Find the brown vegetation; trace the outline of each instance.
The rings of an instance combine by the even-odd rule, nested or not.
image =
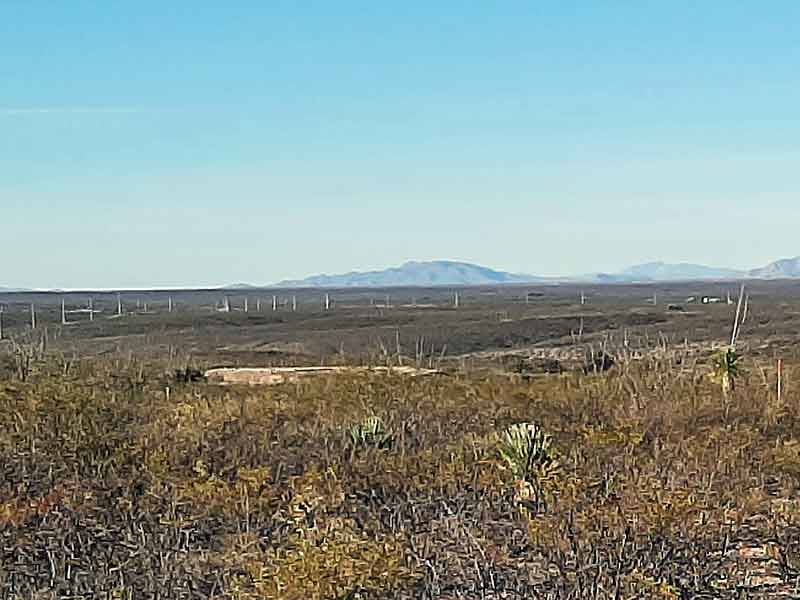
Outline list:
[[[624,363],[606,373],[587,375],[576,372],[525,381],[507,377],[406,378],[388,374],[355,373],[334,378],[306,379],[267,388],[176,384],[160,366],[96,359],[65,368],[53,360],[35,363],[25,382],[10,374],[0,386],[0,466],[0,589],[5,597],[234,598],[647,598],[732,597],[794,593],[800,566],[800,503],[796,500],[800,473],[799,397],[790,392],[781,404],[759,377],[744,378],[726,400],[708,376],[710,364],[679,372],[671,362],[654,359]],[[536,481],[546,501],[532,501],[523,478],[501,454],[503,432],[513,424],[532,422],[550,436],[558,465]],[[374,416],[392,443],[356,443],[352,426]]]
[[[800,398],[794,382],[800,370],[792,336],[798,318],[785,298],[757,294],[735,356],[727,352],[733,308],[709,305],[678,313],[640,304],[643,291],[593,291],[589,305],[580,308],[571,289],[526,303],[517,289],[493,296],[464,292],[461,308],[359,308],[274,314],[212,313],[181,298],[178,311],[126,316],[58,327],[56,305],[41,311],[38,331],[25,334],[24,303],[8,308],[6,339],[0,346],[0,598],[170,598],[263,599],[516,598],[568,599],[798,597],[800,566]],[[206,384],[202,375],[213,365],[262,366],[283,379],[267,387]],[[323,364],[336,376],[303,378],[273,368]],[[388,368],[401,365],[414,371],[434,366],[449,376],[416,378]],[[783,397],[775,395],[775,360],[786,358]],[[698,293],[685,286],[658,292],[672,302]]]

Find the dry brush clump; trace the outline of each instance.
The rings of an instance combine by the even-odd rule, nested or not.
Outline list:
[[[68,369],[52,358],[19,378],[10,370],[0,384],[0,597],[197,598],[739,598],[794,593],[800,567],[800,399],[790,387],[780,400],[756,368],[740,372],[735,392],[721,399],[719,386],[707,377],[714,365],[677,366],[668,360],[624,362],[606,373],[573,373],[522,381],[504,376],[416,379],[367,373],[299,381],[268,388],[209,386],[202,382],[176,382],[169,365],[121,360],[75,360]]]

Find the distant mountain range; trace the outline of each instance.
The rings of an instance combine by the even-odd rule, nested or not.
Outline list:
[[[574,283],[636,283],[682,281],[759,279],[800,279],[800,257],[790,259],[778,260],[763,267],[750,270],[711,267],[700,264],[652,262],[633,266],[616,273],[593,273],[575,276],[547,277],[501,271],[469,263],[443,260],[422,262],[410,261],[398,267],[366,272],[352,272],[335,275],[316,275],[304,279],[283,281],[272,285],[262,286],[240,283],[225,286],[226,291],[282,287],[310,288],[325,287],[337,288],[358,287],[401,287],[470,286],[536,283],[543,284]],[[27,292],[32,290],[22,288],[0,287],[0,293]]]
[[[450,285],[492,285],[522,283],[567,283],[571,282],[602,283],[620,283],[719,280],[800,278],[800,257],[773,262],[766,266],[748,271],[686,263],[671,264],[662,262],[654,262],[633,266],[618,273],[595,273],[569,277],[544,277],[524,274],[510,273],[468,263],[451,261],[408,262],[398,267],[378,271],[356,272],[334,275],[316,275],[304,279],[283,281],[270,287],[395,287],[399,286],[420,287]]]
[[[669,264],[661,262],[653,262],[630,267],[619,273],[623,279],[628,280],[674,281],[683,280],[700,280],[733,279],[744,278],[748,276],[747,272],[733,269],[711,267],[687,263]]]

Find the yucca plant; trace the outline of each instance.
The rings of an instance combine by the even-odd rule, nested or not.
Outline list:
[[[388,431],[382,421],[376,416],[366,418],[360,422],[352,425],[349,430],[349,437],[352,448],[363,447],[371,447],[379,449],[383,449],[390,448],[394,442],[394,437],[392,433]]]
[[[740,357],[733,346],[729,346],[716,352],[713,357],[713,367],[712,380],[719,384],[723,392],[726,396],[735,390],[736,381],[740,374],[738,363]]]
[[[538,511],[544,500],[543,484],[552,479],[559,471],[559,465],[552,442],[552,438],[534,423],[521,423],[510,426],[501,436],[499,452],[507,467],[514,476],[516,489],[515,500],[522,506],[532,506]]]

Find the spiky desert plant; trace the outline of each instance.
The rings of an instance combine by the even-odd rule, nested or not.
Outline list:
[[[371,447],[382,449],[391,447],[394,442],[394,436],[386,428],[383,422],[377,417],[368,417],[359,422],[352,425],[349,430],[349,439],[353,448],[362,447]]]
[[[502,434],[500,444],[500,455],[515,478],[515,501],[527,512],[527,506],[538,510],[545,504],[544,484],[552,480],[559,470],[559,465],[551,437],[540,427],[533,423],[519,423],[511,426]]]
[[[516,478],[532,482],[537,479],[543,467],[547,467],[556,463],[551,437],[547,434],[537,425],[533,423],[521,423],[510,426],[504,433],[501,438],[500,454],[509,469]]]
[[[712,358],[713,366],[712,380],[719,384],[723,392],[726,396],[735,390],[736,380],[740,374],[738,363],[740,357],[733,346],[730,346],[717,351]]]

